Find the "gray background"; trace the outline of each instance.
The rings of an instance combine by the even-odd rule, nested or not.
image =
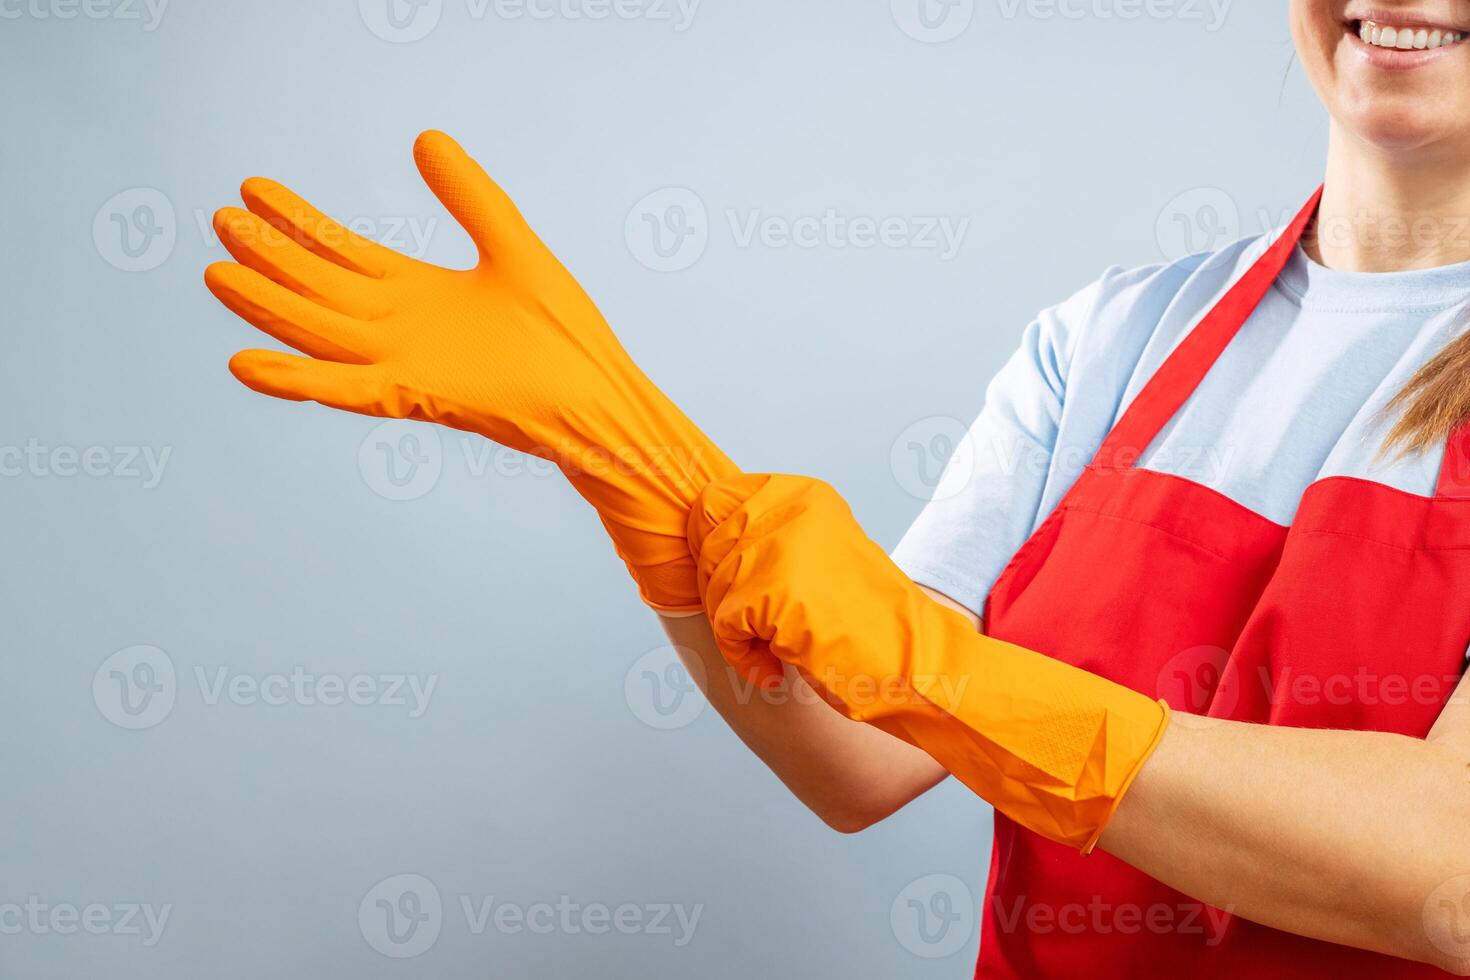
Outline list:
[[[261,339],[207,295],[200,272],[225,254],[206,229],[246,175],[270,175],[378,237],[446,264],[468,263],[471,246],[419,182],[408,151],[418,129],[444,128],[487,165],[594,296],[645,369],[746,468],[806,472],[835,482],[877,540],[891,546],[917,511],[947,434],[978,412],[983,388],[1031,316],[1116,264],[1136,265],[1207,246],[1277,221],[1304,198],[1319,174],[1324,119],[1291,56],[1284,5],[1155,0],[1151,14],[1128,0],[955,5],[945,43],[930,43],[902,0],[704,0],[687,26],[647,0],[601,20],[567,0],[547,19],[463,0],[417,8],[419,40],[391,40],[384,0],[171,2],[157,21],[130,0],[7,0],[0,8],[1,214],[0,503],[3,507],[0,853],[0,977],[968,977],[989,843],[989,809],[951,783],[871,832],[845,838],[823,828],[677,683],[655,619],[638,604],[591,513],[558,481],[454,433],[376,428],[373,421],[257,397],[229,378],[225,360]],[[834,235],[807,249],[739,238],[752,213],[783,222],[829,210],[846,219],[969,219],[958,255],[910,245],[863,248]],[[666,904],[701,909],[692,942],[654,930],[474,928],[460,897],[523,909],[563,898],[578,910]],[[428,704],[324,704],[295,692],[266,704],[244,687],[215,696],[220,675],[246,685],[299,669],[315,677],[386,686],[396,674],[436,683]],[[690,190],[705,210],[706,249],[677,255],[679,271],[652,270],[643,216],[675,223],[667,187]],[[443,912],[395,947],[375,899],[402,891],[402,873],[432,882]],[[169,906],[162,937],[136,934],[115,905]],[[153,670],[154,700],[123,692],[138,659]],[[157,484],[132,453],[170,454]],[[60,931],[90,904],[97,934]]]

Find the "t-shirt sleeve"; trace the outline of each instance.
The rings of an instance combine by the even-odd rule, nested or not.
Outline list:
[[[1019,347],[987,387],[982,411],[956,446],[930,499],[895,549],[892,558],[915,582],[946,595],[980,616],[993,583],[1036,525],[1056,444],[1066,391],[1067,371],[1077,336],[1092,309],[1100,284],[1094,284],[1061,304],[1042,312],[1025,330]]]

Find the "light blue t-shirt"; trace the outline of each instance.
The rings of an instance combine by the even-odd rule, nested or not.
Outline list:
[[[1444,449],[1395,459],[1377,455],[1387,428],[1382,409],[1413,373],[1467,326],[1470,263],[1399,273],[1347,273],[1326,269],[1298,250],[1257,310],[1138,465],[1203,483],[1278,524],[1290,524],[1305,488],[1321,479],[1342,474],[1370,479],[1416,494],[1433,494]],[[1001,570],[1073,484],[1119,416],[1168,355],[1270,243],[1260,236],[1170,264],[1127,271],[1115,268],[1065,302],[1040,314],[1026,329],[1020,347],[988,387],[983,410],[953,457],[936,494],[898,545],[893,558],[912,578],[978,612]]]

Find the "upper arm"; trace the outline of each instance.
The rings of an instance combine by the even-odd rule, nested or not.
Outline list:
[[[1102,282],[1043,312],[1025,328],[1016,350],[986,387],[983,408],[954,448],[939,478],[929,483],[934,494],[894,551],[893,558],[914,581],[946,597],[975,617],[981,613],[984,599],[1003,567],[1033,530],[1047,490],[1062,421],[1069,369],[1079,333],[1087,320]],[[928,444],[911,447],[927,466]]]

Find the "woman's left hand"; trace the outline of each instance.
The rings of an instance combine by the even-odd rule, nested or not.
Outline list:
[[[648,603],[663,610],[699,609],[699,600],[683,531],[693,495],[710,479],[737,471],[733,465],[649,380],[627,354],[590,298],[528,225],[506,193],[448,135],[430,130],[418,138],[413,153],[424,180],[474,240],[480,257],[474,269],[451,270],[417,260],[359,237],[277,183],[253,178],[241,190],[249,210],[225,207],[215,217],[216,231],[236,261],[215,263],[206,270],[205,283],[220,301],[244,319],[307,356],[268,350],[242,350],[229,363],[236,377],[254,390],[284,399],[307,400],[370,416],[420,419],[477,433],[507,447],[553,460],[601,516]]]

